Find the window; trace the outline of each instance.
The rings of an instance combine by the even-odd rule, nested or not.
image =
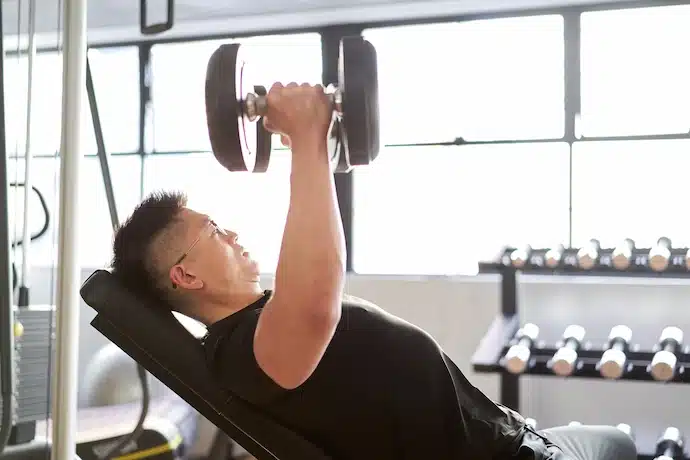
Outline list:
[[[127,47],[125,48],[102,48],[89,50],[89,56],[100,118],[104,137],[105,146],[109,153],[134,152],[139,151],[139,106],[140,102],[139,79],[139,52],[137,47]],[[87,131],[84,136],[88,142],[85,146],[87,153],[95,153],[97,149],[90,110],[88,112],[88,100],[86,100],[87,122]]]
[[[253,258],[259,262],[262,272],[271,274],[276,268],[289,200],[289,177],[290,157],[288,152],[273,152],[268,172],[259,174],[240,172],[230,173],[217,163],[212,153],[175,154],[160,154],[146,157],[144,182],[146,194],[159,190],[179,190],[187,193],[190,207],[198,211],[207,213],[221,225],[238,233],[242,243],[251,253]]]
[[[104,186],[100,164],[98,157],[90,157],[85,159],[82,171],[81,195],[80,236],[82,243],[80,247],[81,264],[88,268],[101,268],[110,262],[112,257],[113,229]],[[129,216],[140,201],[141,187],[141,176],[142,158],[137,155],[119,155],[109,157],[109,163],[119,219],[122,222]]]
[[[134,47],[101,50],[88,50],[106,148],[111,152],[137,152],[139,142],[139,90],[138,49]],[[33,155],[52,155],[59,150],[61,138],[62,88],[62,55],[54,52],[43,52],[36,55],[34,62],[32,108],[31,147]],[[28,81],[28,56],[6,58],[5,93],[7,113],[6,120],[7,149],[10,154],[24,155],[26,147],[26,124]],[[82,115],[82,142],[86,154],[96,154],[96,145],[90,109],[84,85],[84,109]]]
[[[579,245],[591,238],[598,238],[603,245],[613,246],[624,238],[633,238],[639,247],[648,247],[663,235],[669,237],[675,245],[690,245],[687,216],[685,209],[687,202],[687,186],[682,174],[690,165],[688,154],[690,142],[685,140],[659,141],[580,142],[573,145],[573,245]]]
[[[84,159],[81,175],[80,198],[80,264],[86,268],[100,268],[106,266],[111,258],[113,232],[98,157],[89,157]],[[34,186],[39,189],[44,196],[50,213],[50,225],[47,234],[31,243],[30,262],[32,266],[55,266],[57,259],[57,251],[58,231],[57,227],[59,203],[59,181],[57,172],[59,168],[59,159],[55,157],[42,157],[33,159],[32,170],[32,181]],[[110,166],[119,218],[123,220],[139,201],[140,191],[140,175],[138,171],[141,165],[141,157],[132,155],[110,156]],[[12,188],[10,198],[10,232],[12,240],[21,239],[23,220],[23,188],[16,189]],[[35,234],[41,229],[44,217],[37,197],[33,194],[30,203],[30,223],[31,233]],[[8,165],[10,181],[23,182],[24,166],[24,158],[11,160]],[[21,251],[17,249],[14,260],[18,268],[21,264]]]
[[[568,242],[569,148],[566,143],[540,144],[487,145],[458,147],[390,148],[382,151],[377,161],[366,168],[356,170],[354,175],[353,268],[360,273],[399,274],[456,274],[476,270],[476,260],[496,254],[502,245],[510,244],[549,245]]]
[[[690,62],[684,57],[690,44],[690,29],[686,26],[690,20],[690,6],[685,5],[585,13],[581,17],[581,133],[588,137],[604,136],[685,133],[690,129],[690,88],[687,83],[690,79]]]
[[[53,52],[46,52],[35,55],[33,71],[33,81],[31,137],[31,147],[33,155],[52,155],[59,150],[61,133],[62,66],[62,56]],[[26,124],[28,84],[28,58],[24,56],[6,58],[4,79],[5,89],[7,150],[10,155],[24,155],[26,147]]]
[[[377,48],[382,140],[385,144],[415,143],[447,141],[460,137],[469,140],[560,138],[564,135],[564,33],[562,16],[536,16],[531,17],[485,20],[459,23],[396,27],[364,31],[364,36]]]
[[[152,85],[154,150],[159,151],[210,151],[206,121],[204,94],[204,84],[208,59],[218,46],[231,40],[157,45],[152,48]],[[314,83],[322,83],[321,40],[318,34],[253,37],[239,40],[242,44],[252,48],[247,53],[253,72],[257,79],[255,83],[270,88],[274,81],[288,82],[292,81]]]

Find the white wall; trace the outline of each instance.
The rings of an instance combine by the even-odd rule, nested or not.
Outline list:
[[[690,312],[686,308],[690,293],[690,281],[586,278],[547,278],[525,277],[521,281],[520,300],[524,320],[535,322],[540,325],[543,338],[550,342],[556,341],[566,325],[577,322],[587,328],[589,341],[604,342],[611,326],[620,323],[628,324],[633,330],[633,340],[645,347],[652,347],[664,325],[677,325],[690,333]],[[434,336],[474,384],[492,398],[498,398],[498,376],[476,373],[471,370],[470,359],[480,339],[499,310],[499,288],[497,276],[489,275],[472,278],[379,277],[354,275],[348,278],[347,293],[371,300],[392,313],[424,328]],[[542,427],[564,424],[574,420],[592,424],[607,424],[628,423],[634,427],[640,444],[650,445],[667,425],[675,425],[690,434],[690,420],[687,415],[690,406],[685,385],[639,382],[611,382],[595,380],[565,380],[548,377],[523,378],[522,413],[537,419]],[[94,315],[92,309],[82,304],[80,338],[80,374],[96,351],[108,341],[88,324]],[[49,302],[50,270],[37,268],[33,286],[46,286],[45,290],[34,288],[33,298],[36,303]],[[94,270],[83,271],[84,279]]]

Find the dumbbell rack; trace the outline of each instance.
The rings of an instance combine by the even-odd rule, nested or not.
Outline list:
[[[596,267],[590,270],[584,270],[578,266],[577,257],[578,248],[566,248],[557,267],[551,269],[545,264],[547,249],[534,249],[523,267],[518,269],[512,266],[510,255],[516,248],[505,247],[495,261],[479,263],[479,274],[500,274],[500,299],[501,309],[482,339],[472,358],[472,365],[475,372],[486,373],[496,373],[500,375],[500,403],[519,412],[520,388],[520,375],[535,375],[561,378],[550,369],[550,361],[559,347],[536,342],[532,349],[530,361],[524,374],[511,374],[503,367],[503,358],[511,346],[516,343],[514,337],[521,325],[518,307],[517,277],[519,272],[526,274],[554,276],[605,276],[683,278],[690,278],[690,272],[686,265],[687,249],[672,249],[667,269],[662,272],[652,271],[648,265],[649,248],[634,249],[630,266],[624,270],[614,268],[612,262],[613,249],[600,249]],[[648,370],[656,350],[641,350],[632,343],[627,353],[626,371],[619,380],[654,381]],[[591,345],[578,349],[578,364],[569,378],[602,378],[596,366],[605,350],[605,343],[598,347]],[[690,383],[690,346],[684,346],[677,355],[678,363],[675,377],[667,383]],[[639,460],[654,460],[655,454],[639,454]]]

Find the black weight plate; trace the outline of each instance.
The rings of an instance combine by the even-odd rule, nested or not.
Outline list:
[[[265,127],[263,123],[263,118],[260,118],[256,124],[257,135],[256,152],[256,159],[253,171],[255,173],[262,172],[266,172],[268,168],[271,153],[272,135]],[[254,86],[254,93],[259,96],[265,96],[268,94],[264,86]]]
[[[223,44],[210,57],[207,69],[205,87],[205,100],[208,130],[213,152],[218,162],[230,171],[255,171],[258,129],[243,114],[244,98],[248,92],[253,91],[254,87],[249,80],[246,63],[241,54],[241,46],[237,44]]]
[[[337,167],[341,156],[341,152],[343,148],[341,124],[339,117],[334,112],[327,138],[327,143],[330,165],[331,163],[331,169],[335,172],[340,172],[336,169]]]
[[[380,146],[379,135],[379,117],[377,63],[376,51],[372,44],[363,38],[358,36],[342,38],[340,49],[339,70],[339,87],[342,91],[342,102],[344,138],[349,163],[353,166],[367,165],[378,156]]]

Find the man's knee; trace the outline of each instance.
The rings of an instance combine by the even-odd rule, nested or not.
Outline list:
[[[613,459],[618,460],[635,460],[637,457],[637,453],[636,446],[632,438],[627,434],[615,427],[602,426],[600,427],[596,427],[601,429],[601,435],[605,438],[605,442],[609,444],[614,455]]]
[[[581,426],[572,426],[556,427],[544,430],[541,432],[552,442],[556,445],[570,458],[578,460],[637,460],[637,453],[634,441],[626,434],[616,427],[599,425],[583,425]]]

